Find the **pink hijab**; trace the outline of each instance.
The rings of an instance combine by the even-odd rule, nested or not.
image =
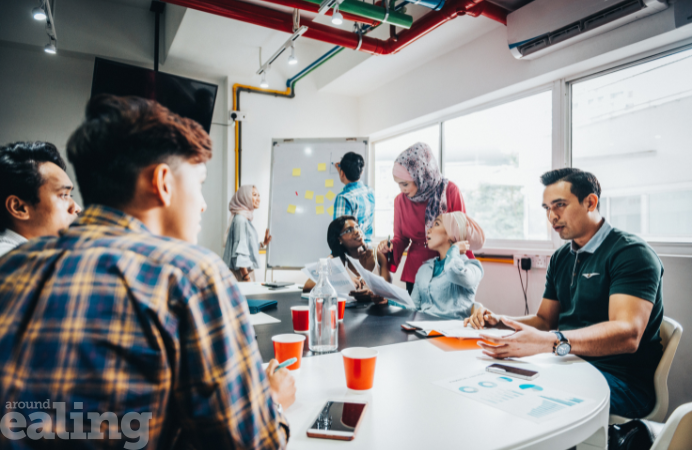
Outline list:
[[[252,221],[254,209],[252,198],[253,185],[242,185],[233,196],[229,204],[229,210],[232,214],[231,219],[232,221],[233,216],[237,214],[244,216],[248,221]]]
[[[448,235],[453,242],[468,241],[471,251],[478,251],[483,247],[485,239],[484,232],[477,222],[470,218],[464,213],[457,211],[458,212],[447,213],[440,215],[442,223]]]

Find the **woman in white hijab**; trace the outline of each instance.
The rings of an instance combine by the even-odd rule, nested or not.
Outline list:
[[[253,211],[260,207],[260,194],[254,185],[244,185],[239,188],[229,203],[229,210],[232,215],[227,237],[223,259],[239,282],[255,281],[254,270],[259,268],[259,249],[267,246],[272,239],[267,229],[263,242],[259,242],[257,233],[252,223]]]

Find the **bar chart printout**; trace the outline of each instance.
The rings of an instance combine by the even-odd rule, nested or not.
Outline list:
[[[582,398],[560,390],[543,386],[539,382],[522,380],[485,372],[471,373],[434,382],[434,384],[463,396],[537,423],[543,422],[557,417],[567,411],[595,405],[594,400]]]

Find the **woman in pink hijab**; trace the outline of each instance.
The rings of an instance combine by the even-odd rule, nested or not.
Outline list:
[[[398,184],[401,192],[394,200],[394,237],[389,241],[382,241],[378,247],[378,251],[389,255],[390,272],[395,273],[408,246],[408,253],[401,277],[402,281],[406,282],[407,290],[412,292],[416,274],[424,262],[437,256],[437,252],[427,249],[426,232],[432,227],[435,220],[440,214],[457,211],[466,212],[463,199],[457,186],[452,182],[442,176],[430,147],[424,143],[417,143],[398,155],[393,170],[394,181]],[[466,242],[462,241],[454,244],[470,258],[474,257]]]
[[[260,207],[260,194],[254,185],[244,185],[239,188],[229,203],[229,210],[232,215],[227,237],[223,259],[234,274],[239,282],[255,281],[254,270],[259,268],[259,248],[267,246],[272,239],[267,229],[263,242],[259,242],[257,233],[252,223],[254,210]]]

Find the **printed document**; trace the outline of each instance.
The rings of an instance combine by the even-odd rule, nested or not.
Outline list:
[[[531,421],[538,423],[552,419],[567,412],[580,408],[593,406],[593,400],[573,395],[567,392],[542,385],[540,379],[529,381],[504,376],[483,371],[442,380],[432,383],[462,396],[485,404]]]
[[[406,323],[413,327],[426,331],[429,335],[431,331],[435,331],[447,337],[452,337],[470,339],[480,339],[480,333],[484,334],[488,336],[497,337],[503,337],[513,334],[515,330],[497,329],[487,329],[477,330],[469,326],[464,327],[463,320],[441,320],[439,321],[410,321]]]
[[[354,259],[349,256],[347,256],[350,261],[356,269],[372,292],[377,295],[387,299],[392,300],[409,309],[416,309],[414,304],[410,296],[406,290],[387,282],[382,277],[364,269],[358,260]]]
[[[328,277],[329,282],[335,289],[340,297],[348,297],[349,293],[357,288],[339,258],[328,258],[330,270]],[[319,262],[306,265],[301,271],[316,283],[319,278]],[[348,298],[354,301],[356,299]]]

